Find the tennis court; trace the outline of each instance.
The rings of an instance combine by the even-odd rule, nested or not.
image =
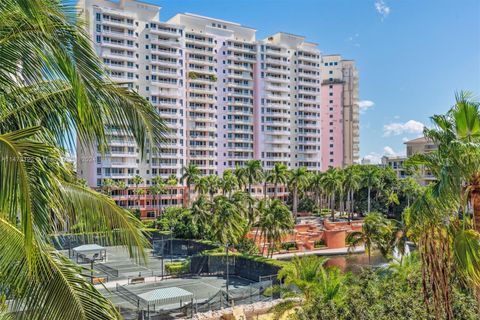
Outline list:
[[[215,295],[221,290],[226,290],[226,278],[219,276],[197,276],[193,277],[180,278],[160,280],[154,282],[138,284],[133,284],[122,286],[137,295],[156,289],[172,287],[178,287],[193,293],[197,302],[201,302],[210,298]],[[100,289],[103,295],[112,301],[116,306],[120,306],[128,308],[132,308],[136,307],[115,293],[116,288],[111,288],[110,290]],[[252,281],[234,276],[229,276],[229,290],[233,290],[248,287],[252,282]]]

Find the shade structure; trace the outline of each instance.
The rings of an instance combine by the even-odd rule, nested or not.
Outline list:
[[[175,287],[171,287],[167,288],[157,289],[140,294],[138,296],[146,306],[161,305],[189,302],[193,300],[194,295],[190,292],[181,288]]]
[[[86,244],[88,245],[83,245],[76,247],[72,249],[75,253],[81,253],[85,254],[99,252],[100,252],[107,249],[99,245],[95,244]]]
[[[77,264],[79,262],[79,258],[82,262],[90,262],[94,261],[101,260],[103,261],[106,257],[106,248],[96,244],[85,244],[87,245],[83,245],[73,248],[72,250],[77,260]]]

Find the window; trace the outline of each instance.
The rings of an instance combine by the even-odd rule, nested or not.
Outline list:
[[[99,35],[96,36],[96,41],[97,43],[101,43],[101,36]]]
[[[96,21],[101,21],[101,14],[100,13],[96,13]]]

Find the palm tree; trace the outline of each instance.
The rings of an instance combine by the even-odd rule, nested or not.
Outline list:
[[[213,210],[213,221],[210,222],[212,227],[213,235],[216,241],[224,245],[229,244],[237,244],[243,236],[245,232],[245,227],[246,225],[245,220],[242,214],[242,209],[234,202],[228,198],[222,195],[220,195],[215,197],[212,204]]]
[[[213,201],[213,199],[215,195],[218,191],[220,187],[220,184],[221,182],[219,177],[215,175],[209,175],[211,176],[207,176],[206,179],[207,189],[210,196],[210,201]]]
[[[199,178],[201,172],[199,168],[196,165],[192,164],[188,164],[188,166],[184,167],[183,168],[183,176],[182,174],[181,180],[185,182],[187,187],[187,193],[188,197],[187,201],[187,205],[190,205],[191,197],[191,186],[196,183],[198,178]]]
[[[77,139],[80,150],[91,150],[96,144],[102,153],[106,151],[108,130],[113,127],[123,132],[132,134],[140,150],[145,151],[147,142],[159,143],[165,128],[155,109],[146,100],[109,80],[91,45],[91,41],[83,30],[84,22],[75,13],[75,8],[63,2],[46,0],[30,1],[3,0],[0,4],[0,151],[2,157],[0,164],[0,231],[2,235],[0,247],[2,284],[15,298],[2,313],[8,317],[35,319],[112,319],[120,317],[113,305],[79,274],[81,270],[68,259],[54,249],[51,237],[62,223],[67,230],[72,225],[81,226],[80,231],[89,236],[96,232],[102,231],[110,243],[126,245],[133,257],[140,261],[145,257],[143,248],[148,244],[140,229],[140,222],[127,211],[117,206],[111,198],[96,192],[77,182],[72,171],[65,165],[63,150],[72,149]]]
[[[424,136],[438,146],[437,150],[423,155],[415,155],[406,163],[432,172],[438,180],[427,187],[425,191],[415,200],[411,210],[407,210],[405,220],[411,235],[416,237],[422,264],[422,274],[425,285],[424,293],[432,299],[433,310],[437,318],[453,319],[452,302],[450,292],[453,277],[459,277],[474,289],[478,301],[480,301],[480,259],[478,252],[480,237],[480,149],[477,145],[480,141],[480,121],[479,102],[474,100],[470,93],[460,92],[456,97],[456,102],[446,115],[436,115],[431,118],[434,125],[431,129],[424,129]]]
[[[154,196],[153,197],[153,201],[155,206],[157,206],[158,215],[161,215],[161,195],[166,193],[166,185],[164,180],[159,176],[155,176],[152,180],[152,184],[149,188],[149,193]]]
[[[266,179],[267,182],[275,184],[274,185],[274,198],[277,198],[278,186],[279,184],[286,185],[287,185],[288,179],[288,169],[286,165],[282,163],[281,163],[276,162],[274,166],[271,171],[268,172]]]
[[[199,196],[203,196],[209,193],[209,187],[208,176],[202,176],[197,178],[194,186],[194,190],[198,195]]]
[[[329,168],[323,176],[323,184],[326,191],[330,193],[330,201],[331,217],[332,221],[335,221],[335,211],[336,195],[337,191],[340,191],[342,187],[342,176],[339,169],[333,168]]]
[[[320,208],[322,207],[322,192],[324,187],[323,184],[323,177],[324,173],[320,172],[316,172],[314,173],[313,173],[310,179],[309,187],[313,192],[315,197],[314,202],[315,200],[315,205]]]
[[[301,167],[293,170],[289,173],[288,185],[291,191],[292,189],[293,199],[293,214],[295,220],[297,216],[298,202],[298,194],[300,190],[308,185],[308,178],[307,171],[305,167]]]
[[[421,191],[421,187],[416,180],[411,177],[407,177],[405,178],[400,180],[400,187],[401,193],[407,200],[407,205],[409,208],[412,201],[413,199],[414,201],[416,196],[422,193]]]
[[[242,190],[245,189],[246,185],[247,185],[246,172],[245,168],[237,166],[234,171],[234,174],[236,178],[237,182],[238,188]]]
[[[167,178],[166,183],[166,184],[169,188],[170,202],[173,202],[173,195],[172,188],[176,187],[178,183],[177,176],[174,174],[172,174]]]
[[[250,160],[245,163],[244,172],[245,177],[248,183],[248,193],[252,195],[252,185],[262,180],[263,178],[263,171],[260,160]],[[249,207],[249,216],[253,219],[254,214],[253,210],[254,210],[253,206],[250,202]],[[251,223],[255,222],[253,220],[249,220],[250,224]]]
[[[280,303],[273,309],[276,315],[278,319],[288,310],[294,309],[294,307],[307,308],[318,301],[320,299],[325,302],[337,302],[342,297],[342,293],[346,277],[342,275],[338,268],[325,268],[324,265],[328,259],[322,257],[310,256],[305,257],[294,257],[289,266],[281,269],[277,276],[284,284],[283,288],[286,289],[289,297],[296,297],[301,300],[286,300]]]
[[[144,181],[143,177],[142,177],[138,174],[134,176],[132,180],[135,185],[135,189],[134,192],[137,196],[137,206],[140,207],[140,196],[146,193],[145,192],[143,189],[139,189],[139,185],[143,183]],[[142,190],[144,191],[139,191]]]
[[[223,172],[223,174],[222,178],[220,182],[223,196],[224,195],[228,195],[229,197],[234,190],[235,190],[238,185],[238,182],[236,177],[233,171],[228,169]]]
[[[393,190],[391,190],[387,192],[387,201],[386,203],[388,207],[388,214],[390,214],[390,209],[395,205],[397,205],[397,207],[400,203],[398,198],[398,194]]]
[[[192,210],[191,208],[193,219],[193,223],[197,225],[197,229],[201,232],[205,233],[207,229],[211,228],[213,216],[212,218],[212,204],[205,195],[200,195],[192,204]]]
[[[116,183],[116,188],[125,194],[125,193],[128,188],[128,186],[125,181],[121,180]],[[128,198],[127,200],[127,205],[128,203]]]
[[[370,165],[369,166],[365,166],[363,171],[362,172],[362,184],[368,189],[367,192],[367,204],[368,202],[367,209],[367,213],[371,213],[371,192],[372,188],[379,184],[380,181],[378,169],[376,166]]]
[[[112,196],[111,195],[112,189],[114,188],[115,184],[115,183],[112,179],[108,178],[104,179],[103,178],[102,188],[106,195]]]
[[[372,212],[367,214],[363,222],[362,231],[355,231],[350,233],[347,237],[347,242],[350,246],[350,248],[354,248],[360,244],[363,244],[368,257],[369,265],[371,262],[371,253],[372,249],[377,242],[375,242],[379,239],[379,235],[383,233],[385,228],[388,224],[388,220],[385,219],[381,213],[376,212]]]
[[[349,219],[353,219],[354,208],[355,192],[360,189],[361,183],[361,176],[359,170],[357,166],[353,165],[345,169],[345,187],[347,191],[348,204],[348,209],[350,213]]]
[[[259,229],[260,229],[262,238],[268,243],[269,249],[266,256],[272,255],[276,246],[288,232],[291,232],[295,224],[290,211],[287,206],[277,199],[272,200],[262,200],[263,204],[259,206],[260,212],[260,218],[258,222]],[[265,249],[265,244],[263,249]]]

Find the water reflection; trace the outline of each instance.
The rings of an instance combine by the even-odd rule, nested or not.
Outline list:
[[[388,262],[379,252],[372,252],[369,265],[368,255],[364,253],[344,255],[329,256],[325,266],[329,267],[334,266],[339,268],[344,272],[349,272],[356,273],[360,272],[362,268],[369,266],[379,266]]]

